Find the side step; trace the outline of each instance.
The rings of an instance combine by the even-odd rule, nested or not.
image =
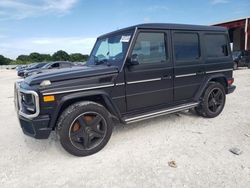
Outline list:
[[[197,103],[188,103],[183,105],[179,105],[174,107],[169,108],[158,111],[153,111],[149,113],[142,114],[137,116],[133,116],[128,118],[124,118],[124,120],[126,123],[127,124],[136,122],[160,116],[173,113],[180,111],[186,110],[192,108],[193,108],[199,105],[199,102],[195,102]]]

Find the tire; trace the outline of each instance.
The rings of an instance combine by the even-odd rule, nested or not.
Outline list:
[[[196,108],[195,109],[198,115],[200,115],[206,118],[213,118],[219,115],[223,110],[225,105],[226,97],[225,90],[223,86],[219,83],[215,82],[216,83],[210,83],[204,93],[202,101],[200,106]]]
[[[238,69],[238,64],[235,62],[234,61],[233,69],[236,70]]]
[[[86,156],[91,155],[101,150],[106,145],[110,138],[112,133],[113,127],[113,123],[110,117],[110,115],[106,108],[99,104],[94,102],[86,101],[84,102],[79,102],[74,104],[70,106],[65,110],[63,112],[60,116],[57,124],[57,128],[60,139],[61,144],[64,149],[71,154],[77,156]]]
[[[197,113],[195,114],[199,116],[203,116],[202,113],[202,109],[200,107],[199,105],[199,107],[195,107],[194,110],[194,112]]]

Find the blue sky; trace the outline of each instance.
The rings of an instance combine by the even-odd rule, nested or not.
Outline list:
[[[163,0],[0,0],[0,53],[7,57],[14,58],[21,54],[28,54],[35,51],[42,53],[52,53],[60,49],[67,51],[69,53],[77,52],[84,53],[89,53],[95,41],[96,37],[107,32],[135,24],[153,22],[196,24],[201,24],[206,25],[227,20],[250,16],[250,0],[181,0],[177,1]]]

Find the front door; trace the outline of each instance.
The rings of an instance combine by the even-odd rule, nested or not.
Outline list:
[[[127,62],[125,69],[126,85],[126,89],[127,111],[135,110],[147,107],[151,107],[159,105],[167,105],[173,103],[173,67],[171,62],[171,58],[168,47],[170,43],[169,32],[163,31],[139,31],[136,37],[136,41],[132,44],[132,48],[129,56],[134,57],[136,56],[138,60],[138,64],[134,65],[131,65]]]

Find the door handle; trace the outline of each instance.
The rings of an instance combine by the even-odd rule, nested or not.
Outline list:
[[[164,75],[163,77],[162,75],[162,80],[168,80],[172,78],[172,76],[170,75]]]
[[[196,72],[196,75],[203,75],[205,73],[203,71],[200,71]]]

